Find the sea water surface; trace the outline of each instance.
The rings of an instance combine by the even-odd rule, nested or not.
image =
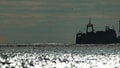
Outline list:
[[[61,45],[53,44],[52,45],[44,44],[44,47],[43,45],[38,47],[33,46],[27,47],[0,47],[0,68],[120,68],[120,45],[118,44],[106,44],[108,45],[100,44],[99,45],[93,44],[89,44],[83,45],[85,44],[78,45],[74,44],[64,45],[65,44]]]

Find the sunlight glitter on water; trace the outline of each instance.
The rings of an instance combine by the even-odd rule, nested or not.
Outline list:
[[[0,48],[0,68],[7,68],[5,67],[12,68],[120,68],[120,51],[119,49],[120,47],[111,47],[105,46],[107,47],[102,46],[94,47],[81,47],[77,46],[79,47],[47,47],[31,48],[33,47],[27,48],[22,47],[20,48],[14,48],[8,47],[4,48]]]

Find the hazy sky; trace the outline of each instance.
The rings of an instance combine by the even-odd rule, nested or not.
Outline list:
[[[120,18],[120,0],[0,0],[0,43],[11,43],[14,41],[16,41],[18,43],[23,43],[42,42],[50,42],[69,43],[75,43],[75,36],[76,32],[80,30],[84,32],[86,28],[87,27],[85,27],[88,22],[89,17],[91,17],[92,21],[92,22],[95,26],[95,30],[104,30],[105,25],[115,26],[114,27],[117,31],[118,29],[118,21]]]

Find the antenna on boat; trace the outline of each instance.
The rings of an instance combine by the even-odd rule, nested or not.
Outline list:
[[[119,21],[119,38],[120,36],[120,19]]]
[[[91,22],[91,17],[89,17],[89,23],[87,25],[86,33],[88,33],[89,32],[89,28],[93,29],[92,30],[91,32],[94,32],[93,24]]]
[[[91,17],[89,17],[89,24],[91,24]]]

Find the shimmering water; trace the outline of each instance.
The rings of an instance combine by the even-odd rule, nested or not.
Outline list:
[[[0,47],[0,68],[120,68],[120,48],[119,44],[111,44],[107,45],[57,45],[51,46],[47,45],[39,47]]]

